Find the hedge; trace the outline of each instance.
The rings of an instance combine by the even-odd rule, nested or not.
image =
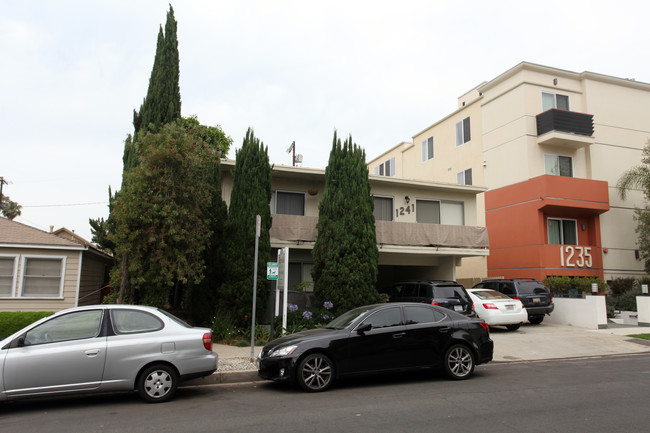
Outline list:
[[[0,340],[18,331],[28,325],[42,318],[53,314],[53,312],[0,312]]]

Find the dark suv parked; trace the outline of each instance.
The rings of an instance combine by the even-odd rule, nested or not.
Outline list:
[[[549,314],[553,311],[554,307],[550,290],[540,282],[534,279],[516,278],[514,279],[493,279],[485,280],[475,285],[474,288],[483,288],[495,290],[515,299],[519,299],[523,304],[526,309],[528,315],[528,319],[531,324],[538,324],[542,322],[545,315]]]
[[[428,280],[430,281],[407,281],[394,284],[385,290],[389,297],[389,302],[414,302],[425,303],[433,305],[438,305],[471,317],[476,315],[473,309],[473,304],[465,288],[460,284],[454,281]]]

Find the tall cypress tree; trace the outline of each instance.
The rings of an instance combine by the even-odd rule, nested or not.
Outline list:
[[[269,163],[268,150],[259,139],[255,138],[253,131],[249,128],[244,139],[242,147],[236,153],[235,167],[233,172],[234,180],[227,220],[225,227],[227,266],[226,282],[219,293],[220,310],[234,312],[234,322],[242,325],[247,324],[246,319],[252,313],[253,284],[255,248],[256,214],[261,216],[261,235],[259,241],[257,299],[257,310],[262,314],[265,308],[269,289],[269,282],[264,278],[267,261],[270,261],[270,240],[269,231],[272,223],[270,211],[272,167]]]
[[[170,4],[164,31],[161,25],[157,40],[157,47],[147,93],[139,112],[134,111],[133,125],[136,133],[153,125],[154,132],[163,124],[170,123],[181,117],[181,100],[179,82],[179,74],[180,76],[177,30],[177,23],[174,17],[173,9]]]
[[[374,205],[365,158],[365,151],[352,142],[351,136],[342,144],[335,131],[333,143],[325,176],[325,190],[319,206],[318,236],[313,251],[314,266],[312,272],[316,302],[320,305],[327,300],[334,304],[334,313],[338,314],[355,307],[376,302],[378,298],[376,287],[378,264],[378,250],[376,242],[376,232],[373,211]]]
[[[181,102],[179,80],[180,71],[177,32],[177,24],[171,4],[166,18],[165,31],[160,26],[157,41],[157,46],[147,94],[138,112],[134,110],[133,117],[134,135],[128,136],[124,144],[123,161],[123,186],[126,173],[138,165],[138,132],[142,129],[153,125],[153,133],[164,124],[173,122],[181,117]],[[109,216],[106,221],[102,218],[94,219],[89,219],[93,236],[92,240],[103,248],[113,252],[115,246],[110,239],[110,235],[114,230],[114,224],[110,216],[110,210],[118,192],[114,195],[109,191]]]

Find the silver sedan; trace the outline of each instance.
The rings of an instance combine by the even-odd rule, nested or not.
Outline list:
[[[217,356],[212,350],[212,337],[209,329],[192,327],[169,313],[152,307],[124,305],[97,305],[63,310],[45,318],[0,341],[0,401],[14,398],[74,393],[136,390],[146,402],[163,402],[172,398],[180,381],[212,374],[217,369]]]

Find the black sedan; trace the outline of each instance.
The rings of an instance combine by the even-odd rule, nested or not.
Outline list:
[[[322,328],[309,330],[285,336],[271,342],[264,347],[258,358],[258,373],[262,379],[295,382],[304,390],[310,392],[326,391],[337,378],[386,372],[442,367],[448,377],[456,380],[467,379],[472,375],[475,365],[491,361],[493,356],[493,343],[489,336],[488,324],[479,319],[472,319],[444,308],[416,303],[393,303],[364,306],[348,311]]]

